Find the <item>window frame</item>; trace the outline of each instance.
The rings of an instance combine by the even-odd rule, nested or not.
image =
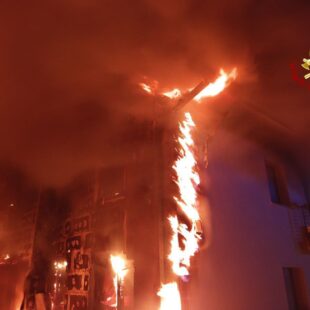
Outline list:
[[[292,205],[289,194],[288,185],[286,177],[282,167],[279,164],[265,158],[265,168],[267,180],[268,189],[270,202],[273,204],[282,206],[291,207]]]

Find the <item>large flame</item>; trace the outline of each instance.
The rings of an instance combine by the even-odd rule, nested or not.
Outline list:
[[[196,189],[200,182],[199,176],[197,172],[196,161],[193,150],[194,142],[191,133],[192,129],[196,126],[192,119],[190,113],[185,113],[185,119],[179,126],[180,134],[178,138],[179,148],[179,156],[174,165],[173,168],[176,172],[177,178],[176,182],[178,186],[180,198],[174,197],[178,205],[188,218],[194,221],[198,221],[200,217],[196,208],[197,194]]]
[[[173,282],[163,285],[162,286],[158,293],[158,295],[161,299],[160,310],[181,310],[181,299],[177,283]]]
[[[200,183],[200,179],[197,170],[197,165],[194,153],[194,142],[192,136],[192,131],[195,125],[189,113],[185,113],[185,117],[184,121],[180,123],[179,128],[180,133],[177,140],[179,145],[179,155],[173,167],[177,177],[176,182],[178,189],[178,197],[174,197],[178,207],[184,214],[189,221],[190,225],[185,224],[180,222],[177,215],[168,217],[172,231],[171,246],[170,253],[168,257],[172,264],[172,270],[178,276],[184,276],[189,275],[190,260],[199,249],[199,244],[200,236],[198,232],[198,225],[200,218],[197,208],[197,187]],[[181,310],[181,301],[179,289],[177,283],[173,282],[162,286],[158,294],[161,298],[161,305],[160,310]]]
[[[171,241],[171,251],[168,258],[172,263],[172,268],[175,274],[179,276],[184,276],[189,274],[188,268],[190,267],[190,258],[199,250],[199,242],[200,236],[197,232],[197,225],[200,219],[200,218],[197,208],[197,187],[200,183],[200,179],[197,170],[193,147],[195,145],[191,135],[191,131],[195,126],[190,114],[185,112],[185,119],[179,126],[180,134],[178,138],[179,148],[179,155],[173,167],[177,176],[176,182],[178,186],[179,196],[174,198],[179,208],[186,216],[190,223],[190,228],[185,224],[180,223],[177,216],[170,216],[169,220],[173,233]],[[179,244],[179,234],[182,238],[182,245]]]
[[[235,67],[228,75],[222,68],[220,71],[220,75],[215,81],[215,82],[208,84],[199,94],[195,96],[194,100],[198,102],[202,101],[204,98],[216,96],[217,95],[224,90],[227,85],[233,80],[237,77],[237,71]]]
[[[199,228],[201,227],[200,216],[198,210],[197,188],[200,184],[200,180],[197,168],[197,163],[195,157],[195,147],[192,132],[195,127],[195,124],[191,117],[190,113],[185,113],[185,119],[179,124],[178,149],[178,157],[173,166],[176,176],[176,183],[178,187],[178,195],[174,198],[179,210],[187,219],[187,224],[181,222],[177,214],[169,216],[168,218],[172,232],[170,252],[168,258],[171,262],[173,271],[176,276],[182,277],[188,275],[191,262],[191,259],[199,249],[199,242],[201,238],[201,232]],[[212,83],[210,83],[199,93],[192,99],[199,103],[205,98],[215,96],[222,92],[231,81],[236,78],[237,70],[235,69],[228,73],[221,69],[219,77]],[[161,298],[160,310],[181,310],[182,307],[181,298],[177,282],[174,282],[163,285],[158,294]],[[179,89],[174,89],[170,91],[161,92],[161,94],[172,99],[181,98],[183,92]],[[141,85],[145,91],[150,92],[151,89]],[[189,89],[184,92],[189,92]]]
[[[213,97],[217,95],[223,91],[229,84],[232,81],[237,78],[237,70],[235,67],[230,73],[226,73],[223,69],[220,69],[219,75],[217,79],[213,82],[209,83],[206,87],[202,89],[202,91],[193,98],[194,101],[199,102],[208,97]],[[175,99],[180,98],[182,94],[192,91],[193,87],[190,88],[181,90],[182,89],[176,88],[171,90],[167,90],[159,92],[162,95],[171,99]],[[159,82],[155,81],[149,84],[145,83],[141,83],[139,84],[142,89],[149,94],[155,95],[155,87],[151,84],[156,84],[156,88],[158,83]]]

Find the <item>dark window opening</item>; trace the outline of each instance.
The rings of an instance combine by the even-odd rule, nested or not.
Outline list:
[[[270,194],[271,201],[274,203],[284,205],[290,205],[290,201],[289,197],[286,183],[282,171],[275,165],[269,162],[266,162],[266,169],[267,173],[269,190]]]

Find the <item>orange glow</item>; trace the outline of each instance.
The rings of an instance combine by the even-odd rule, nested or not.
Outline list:
[[[112,268],[115,274],[113,279],[115,292],[115,303],[110,306],[115,307],[117,307],[119,302],[118,300],[118,296],[119,284],[123,284],[124,279],[128,271],[128,269],[127,262],[124,256],[120,255],[116,256],[112,255],[110,257]],[[112,296],[111,299],[113,299]]]
[[[5,264],[11,263],[10,262],[11,257],[10,254],[6,254],[1,256],[0,257],[0,265]]]
[[[119,255],[120,256],[117,256],[111,255],[110,260],[111,258],[111,262],[112,268],[116,276],[123,280],[126,275],[128,270],[127,271],[126,261],[124,257]]]
[[[181,310],[181,300],[179,291],[178,286],[176,282],[172,282],[174,283],[169,283],[162,286],[158,293],[158,295],[161,299],[160,310]]]
[[[205,98],[210,97],[216,96],[217,95],[224,90],[227,85],[233,80],[236,79],[237,75],[237,70],[235,67],[228,75],[222,68],[220,71],[220,75],[216,80],[216,81],[207,85],[194,99],[195,101],[199,102]]]
[[[182,95],[182,91],[181,93],[180,89],[176,88],[170,91],[164,92],[162,94],[167,97],[171,99],[174,99],[180,97]]]
[[[148,93],[151,94],[153,93],[151,86],[145,83],[141,83],[139,84],[142,89]]]
[[[54,263],[54,267],[56,271],[58,271],[65,270],[67,266],[67,262],[65,261],[55,261]]]
[[[223,91],[230,83],[232,81],[237,78],[237,70],[235,67],[230,73],[226,73],[223,69],[221,69],[218,77],[215,81],[208,84],[200,93],[195,96],[193,100],[197,102],[201,102],[204,99],[208,97],[213,97],[217,95]],[[180,98],[183,94],[191,91],[193,88],[192,86],[191,88],[182,90],[178,88],[175,88],[169,91],[159,91],[160,94],[171,99],[175,99]],[[151,86],[151,84],[139,83],[140,87],[146,92],[153,95],[155,94],[155,88],[156,90],[159,82],[155,81],[152,84],[156,85],[156,87]]]

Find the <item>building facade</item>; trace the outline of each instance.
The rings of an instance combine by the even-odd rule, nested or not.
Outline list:
[[[173,208],[173,197],[174,187],[171,172],[171,165],[175,157],[174,138],[176,126],[154,128],[146,124],[143,136],[143,143],[128,155],[128,160],[117,166],[101,167],[84,173],[65,188],[58,190],[42,190],[32,205],[37,207],[31,217],[33,233],[26,234],[30,244],[31,253],[23,266],[18,260],[14,262],[2,260],[1,268],[8,278],[13,276],[20,282],[33,265],[44,275],[49,307],[63,310],[82,309],[115,309],[115,289],[110,258],[111,254],[122,254],[127,257],[130,267],[124,286],[124,309],[151,310],[159,308],[159,299],[156,294],[161,284],[171,280],[170,264],[167,258],[171,233],[167,218]],[[202,216],[204,233],[202,249],[193,260],[190,278],[184,289],[186,300],[182,309],[243,310],[249,309],[280,310],[309,310],[310,265],[309,238],[309,202],[301,163],[291,158],[289,150],[276,148],[271,144],[262,143],[260,139],[223,125],[212,131],[212,137],[204,131],[199,137],[198,148],[201,152],[200,174],[203,181],[200,193],[204,201]],[[21,299],[21,289],[10,297],[3,291],[12,290],[15,284],[10,285],[6,280],[2,284],[2,300],[7,300],[1,308],[16,310],[16,301]],[[13,240],[14,228],[2,223],[3,241]],[[3,246],[3,255],[9,249]],[[4,204],[6,211],[9,200]],[[17,217],[23,213],[17,212]]]

